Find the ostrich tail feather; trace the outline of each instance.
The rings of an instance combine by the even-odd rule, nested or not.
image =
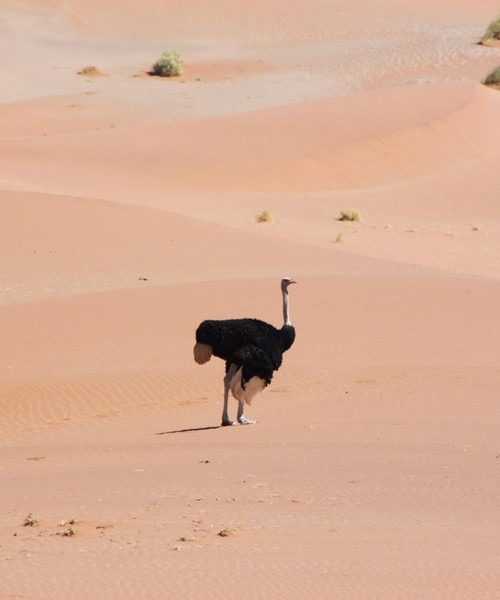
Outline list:
[[[245,383],[244,388],[242,384],[241,370],[239,368],[230,381],[230,387],[233,397],[241,403],[245,403],[250,406],[255,395],[263,390],[266,386],[266,382],[259,377],[255,376]]]
[[[194,359],[199,365],[204,364],[209,361],[213,353],[212,347],[209,345],[201,343],[196,343],[193,350],[194,355]]]

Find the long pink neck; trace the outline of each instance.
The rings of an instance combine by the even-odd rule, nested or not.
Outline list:
[[[286,289],[284,289],[283,292],[283,309],[284,325],[292,325],[290,318],[289,303],[289,297],[288,293]]]

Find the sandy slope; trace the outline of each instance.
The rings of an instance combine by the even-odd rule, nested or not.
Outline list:
[[[500,126],[499,95],[472,82],[429,86],[405,87],[226,116],[159,124],[5,140],[0,143],[3,187],[149,206],[227,226],[237,226],[255,235],[254,215],[268,209],[277,221],[272,231],[285,238],[331,247],[339,234],[346,234],[345,250],[448,270],[495,277],[499,270],[498,254],[489,242],[498,234],[498,218],[499,152],[496,132]],[[147,253],[154,248],[152,262],[168,265],[159,241],[164,227],[152,212],[143,214],[147,222],[136,229],[151,238],[145,246],[139,237],[128,245],[126,270],[146,268]],[[86,218],[102,222],[101,244],[95,243],[94,250],[99,256],[108,238],[122,234],[110,205],[105,215],[81,206]],[[335,223],[342,209],[356,207],[365,217],[365,225],[353,227]],[[142,221],[139,210],[128,209],[121,219],[126,220],[127,241],[134,237],[135,221]],[[210,254],[211,268],[223,267],[225,248]],[[65,202],[65,229],[71,220],[78,225],[81,218],[70,206]],[[188,262],[177,262],[184,275],[169,271],[168,277],[192,277]],[[98,286],[106,283],[94,277],[95,261],[91,261],[89,275]],[[41,209],[49,220],[51,208],[48,203]],[[9,204],[11,195],[4,191],[2,201]],[[30,169],[26,170],[26,155],[31,157]],[[269,233],[269,227],[260,227],[259,233]],[[150,220],[156,233],[148,231]],[[118,250],[119,243],[112,244],[112,251]],[[171,257],[177,248],[167,248]],[[112,258],[107,269],[115,269]],[[24,218],[17,211],[13,218]],[[241,248],[250,241],[241,240]]]
[[[24,383],[4,386],[16,411],[4,416],[4,480],[10,494],[5,509],[2,549],[7,568],[2,587],[28,597],[64,597],[74,589],[78,597],[118,593],[124,597],[162,597],[161,587],[188,597],[229,597],[242,587],[242,595],[301,596],[308,588],[318,594],[334,588],[341,597],[464,597],[477,594],[492,597],[498,583],[495,547],[497,420],[495,391],[499,373],[494,349],[499,330],[491,326],[500,298],[495,283],[421,278],[343,277],[304,277],[294,303],[295,321],[305,323],[296,346],[272,386],[250,411],[262,421],[253,428],[216,429],[220,407],[220,365],[208,365],[202,373],[190,367],[189,325],[200,313],[198,294],[179,294],[179,289],[155,289],[99,299],[100,318],[92,310],[98,298],[52,304],[63,323],[73,314],[72,325],[84,340],[64,335],[43,313],[52,307],[34,305],[31,312],[45,332],[33,328],[24,345],[36,353],[38,339],[45,337],[48,349],[59,346],[59,361],[51,352],[38,362],[50,375],[29,377],[34,359],[16,362]],[[255,286],[231,281],[222,286],[202,284],[207,311],[218,315],[221,293],[247,292]],[[28,559],[36,572],[43,571],[37,590],[23,577]],[[182,305],[182,322],[171,338],[171,320],[161,318]],[[64,539],[61,520],[77,518],[75,539]],[[19,523],[32,510],[41,519],[37,529],[22,528]],[[251,313],[270,318],[262,306],[255,305]],[[227,539],[216,534],[226,527],[236,532]],[[80,360],[92,368],[93,374],[81,374]],[[92,313],[93,331],[80,322]],[[17,316],[26,315],[29,305],[19,305]],[[106,305],[121,309],[110,319]],[[335,301],[337,318],[326,318]],[[157,316],[154,325],[147,317],[153,307]],[[309,310],[315,297],[316,315]],[[166,352],[157,356],[162,341]]]
[[[302,598],[310,595],[354,599],[499,598],[498,430],[500,218],[498,205],[500,96],[476,82],[499,60],[498,50],[475,45],[498,6],[490,0],[475,2],[384,0],[380,3],[316,0],[291,7],[285,1],[229,2],[5,0],[0,9],[0,48],[10,56],[0,67],[0,203],[2,230],[0,238],[0,513],[0,599],[125,598]],[[191,360],[195,326],[201,319],[252,316],[281,324],[279,277],[296,276],[291,308],[298,335],[272,385],[246,411],[260,422],[252,427],[220,428],[223,363],[215,360],[200,368]],[[168,44],[181,50],[186,74],[173,82],[147,76],[151,62]],[[341,210],[359,209],[362,222],[339,222]],[[96,64],[105,75],[85,78],[76,72],[87,64]],[[21,525],[30,511],[39,519],[36,528]],[[254,217],[267,209],[274,221],[258,224]]]

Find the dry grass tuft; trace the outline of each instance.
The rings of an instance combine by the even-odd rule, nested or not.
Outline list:
[[[38,521],[36,517],[36,516],[31,513],[29,513],[25,518],[23,521],[23,526],[28,526],[33,527],[38,525]]]
[[[66,519],[61,521],[59,524],[61,526],[70,525],[74,525],[78,523],[79,522],[77,519],[73,518],[72,519],[66,520]]]
[[[361,222],[362,220],[361,213],[356,209],[347,209],[341,211],[340,216],[337,220],[342,221]]]
[[[335,242],[336,243],[343,243],[345,240],[345,233],[343,232],[339,232],[336,237]]]
[[[263,223],[272,222],[273,218],[269,211],[266,210],[255,216],[255,218],[257,223]]]
[[[223,528],[218,532],[218,536],[222,537],[226,537],[233,536],[236,534],[236,530],[233,528]]]
[[[78,73],[80,75],[92,77],[97,76],[102,76],[105,74],[97,67],[92,65],[88,65],[81,69]]]

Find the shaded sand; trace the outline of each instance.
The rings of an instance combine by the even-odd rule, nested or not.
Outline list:
[[[0,205],[2,228],[0,239],[0,514],[0,599],[229,598],[463,599],[499,597],[499,357],[500,253],[499,164],[500,94],[477,83],[499,61],[498,49],[476,45],[498,8],[493,1],[358,2],[315,0],[293,8],[284,2],[224,2],[4,0],[0,9],[0,48],[10,57],[0,67]],[[192,359],[195,326],[205,318],[257,317],[279,325],[282,317],[279,279],[287,274],[299,281],[291,290],[291,314],[298,335],[272,385],[245,411],[258,425],[221,428],[223,362],[215,359],[200,368]],[[186,63],[184,76],[168,81],[146,74],[153,61],[167,46],[178,48]],[[360,222],[338,221],[345,209],[359,210]],[[91,63],[105,74],[94,78],[76,74]],[[264,209],[273,216],[270,224],[255,221]],[[22,526],[29,512],[37,518],[36,526]]]

